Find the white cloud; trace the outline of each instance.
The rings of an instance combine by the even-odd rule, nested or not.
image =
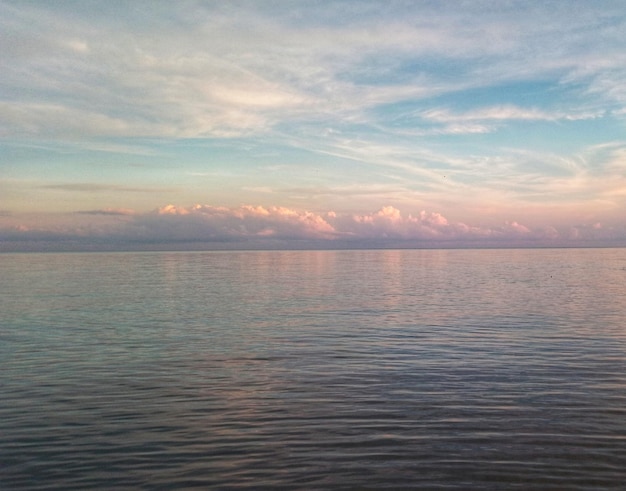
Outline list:
[[[432,109],[421,112],[420,116],[426,120],[445,125],[442,132],[449,133],[483,133],[491,131],[496,128],[485,123],[500,124],[510,121],[550,121],[554,122],[562,120],[573,121],[592,119],[602,116],[603,112],[593,112],[587,111],[566,113],[558,111],[549,112],[538,108],[524,108],[510,104],[482,108],[460,113],[455,113],[446,108]]]
[[[390,5],[382,9],[380,4],[360,5],[336,18],[326,18],[324,8],[299,5],[300,19],[295,19],[296,12],[266,10],[257,6],[221,7],[191,4],[179,9],[155,8],[131,29],[135,14],[130,7],[105,9],[97,19],[85,9],[70,13],[41,6],[3,6],[3,24],[9,34],[4,45],[11,49],[0,56],[4,82],[16,93],[27,93],[2,110],[6,132],[49,133],[53,127],[56,136],[99,135],[159,136],[171,138],[209,136],[232,136],[267,131],[278,123],[299,118],[370,118],[363,111],[378,105],[418,99],[470,87],[493,84],[517,76],[522,68],[540,73],[553,70],[555,57],[571,74],[563,80],[591,80],[591,92],[622,101],[619,82],[626,62],[619,54],[619,36],[607,37],[603,62],[591,62],[601,35],[591,39],[580,35],[592,27],[612,33],[602,22],[611,12],[578,6],[576,16],[561,7],[537,13],[515,4],[484,9],[465,4],[462,8]],[[538,109],[523,110],[505,106],[473,114],[425,114],[426,118],[458,124],[449,128],[450,133],[485,131],[486,126],[458,126],[462,121],[518,119],[557,119],[566,115],[550,115]],[[452,61],[464,79],[449,79],[426,67],[432,58]],[[406,63],[416,65],[412,71],[398,70]],[[329,11],[341,8],[328,3]]]

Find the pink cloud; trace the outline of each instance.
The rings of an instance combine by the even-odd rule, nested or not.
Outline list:
[[[342,214],[331,211],[320,213],[278,206],[244,205],[232,208],[203,205],[183,206],[167,205],[149,213],[135,217],[127,223],[125,233],[149,239],[205,241],[222,240],[228,241],[261,239],[266,240],[307,240],[326,241],[330,246],[334,242],[350,242],[358,245],[359,241],[399,241],[417,246],[429,243],[447,244],[462,243],[467,245],[484,243],[488,241],[505,244],[508,240],[523,243],[543,241],[544,245],[563,237],[556,228],[549,226],[534,228],[515,221],[508,221],[498,226],[486,227],[451,221],[440,213],[423,210],[415,214],[407,214],[392,206],[384,206],[375,212],[360,214]]]
[[[501,235],[531,233],[529,229],[514,222],[498,231],[469,226],[463,223],[451,223],[441,213],[422,211],[417,214],[403,215],[400,210],[392,206],[385,206],[374,212],[363,214],[340,214],[333,211],[318,213],[278,206],[243,205],[233,208],[206,205],[180,206],[170,204],[145,214],[135,216],[122,227],[121,233],[144,240],[187,240],[196,241],[209,240],[286,239],[342,240],[357,241],[361,239],[429,240],[449,240],[493,237]]]
[[[349,217],[335,217],[337,224],[336,228],[342,232],[355,237],[374,238],[417,239],[441,239],[466,238],[478,236],[488,236],[490,232],[461,223],[450,223],[441,213],[422,211],[415,215],[410,214],[403,216],[401,211],[391,206],[385,206],[378,211],[370,214],[360,215],[353,215]]]
[[[185,207],[167,205],[136,219],[130,227],[140,228],[144,233],[153,233],[178,239],[200,240],[223,239],[229,240],[261,237],[266,238],[271,237],[285,239],[332,239],[336,231],[322,216],[308,211],[302,211],[281,207],[269,207],[245,205],[235,208],[218,207],[207,205],[196,205]]]
[[[569,245],[591,240],[626,240],[626,230],[602,226],[598,223],[572,226],[562,232],[551,226],[533,227],[512,220],[496,226],[477,226],[450,220],[438,212],[421,211],[416,213],[405,213],[390,205],[369,213],[351,214],[329,211],[321,213],[278,206],[244,205],[233,208],[207,205],[178,206],[169,204],[144,214],[123,209],[104,209],[68,215],[64,223],[21,222],[19,217],[6,215],[0,223],[0,249],[20,248],[9,244],[32,244],[38,241],[53,243],[80,243],[109,244],[111,248],[126,244],[130,247],[168,247],[173,244],[205,244],[209,247],[219,247],[220,243],[251,247],[295,247],[299,244],[314,247],[439,247]]]

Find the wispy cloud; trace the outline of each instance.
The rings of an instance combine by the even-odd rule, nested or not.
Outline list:
[[[15,211],[56,206],[56,211],[87,210],[73,215],[75,219],[108,220],[117,235],[167,237],[167,230],[186,238],[299,237],[365,237],[426,238],[479,237],[540,236],[537,223],[548,226],[557,210],[560,231],[568,213],[575,223],[612,223],[626,210],[623,129],[625,119],[626,15],[622,1],[603,1],[601,6],[584,1],[420,2],[365,0],[358,2],[293,2],[289,8],[273,2],[184,2],[153,2],[149,7],[104,1],[95,12],[91,3],[0,2],[0,144],[8,165],[3,165],[2,208]],[[121,213],[125,208],[150,209],[164,202],[198,201],[227,205],[228,212],[209,207],[172,214]],[[361,210],[390,210],[386,205],[405,210],[438,210],[441,216],[458,217],[444,225],[428,214],[368,214]],[[269,214],[261,216],[233,206],[258,201]],[[335,216],[283,211],[301,209],[334,209]]]
[[[87,210],[76,212],[84,215],[95,215],[116,216],[129,216],[137,214],[135,210],[123,208],[121,209],[109,208],[104,209],[96,210]]]
[[[535,18],[533,10],[515,2],[505,6],[450,8],[390,3],[382,16],[379,4],[324,6],[330,11],[342,9],[342,17],[330,20],[321,8],[299,6],[308,21],[294,19],[289,13],[255,8],[209,6],[190,3],[176,12],[160,7],[149,14],[155,24],[166,22],[166,28],[157,32],[148,28],[126,29],[116,9],[104,9],[98,19],[85,10],[79,15],[49,8],[6,4],[2,9],[5,35],[3,63],[5,87],[17,94],[18,84],[30,97],[2,101],[3,134],[32,134],[74,137],[81,135],[123,135],[171,137],[230,136],[266,131],[279,122],[295,118],[350,117],[364,118],[367,108],[500,82],[518,73],[528,79],[530,70],[545,74],[555,69],[554,58],[562,60],[556,68],[566,71],[563,82],[588,80],[590,92],[615,100],[623,100],[618,82],[626,63],[618,34],[624,17],[612,16],[614,25],[605,25],[612,11],[578,6],[576,16],[560,5],[546,18]],[[505,108],[474,115],[471,119],[537,118],[552,117],[539,110],[513,110]],[[602,59],[594,58],[594,44],[582,47],[580,32],[596,28],[614,36],[604,39]],[[459,80],[444,79],[424,58],[455,61]],[[131,6],[124,12],[130,20],[135,16]],[[486,78],[476,67],[490,67]],[[558,38],[558,47],[549,42]]]
[[[550,112],[536,108],[524,108],[513,105],[502,105],[500,106],[485,107],[461,113],[455,113],[446,108],[426,110],[420,114],[422,118],[438,123],[455,124],[473,122],[493,122],[518,121],[557,121],[562,120],[573,121],[596,118],[602,116],[602,113],[588,111],[573,113]]]
[[[47,184],[39,186],[41,189],[45,189],[74,192],[86,192],[90,193],[97,192],[113,192],[136,193],[161,193],[170,191],[174,188],[139,187],[127,186],[115,184],[85,183],[58,183],[56,184]]]

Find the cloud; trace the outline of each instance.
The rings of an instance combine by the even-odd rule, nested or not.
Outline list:
[[[47,189],[63,191],[78,192],[86,192],[90,193],[99,192],[114,192],[137,193],[168,192],[174,188],[163,188],[135,187],[122,185],[112,184],[84,183],[60,183],[58,184],[48,184],[39,186],[42,189]]]
[[[80,211],[76,213],[87,215],[95,215],[118,216],[131,216],[137,213],[135,210],[124,208],[105,208],[107,209],[94,210],[90,210]]]
[[[375,212],[366,214],[341,214],[331,211],[319,214],[282,207],[269,207],[245,205],[236,208],[216,207],[205,205],[186,207],[167,205],[151,213],[138,217],[131,226],[152,227],[159,232],[153,236],[173,237],[190,240],[213,239],[227,240],[257,238],[303,239],[348,240],[357,242],[364,239],[395,239],[421,241],[442,240],[452,241],[456,240],[525,238],[534,239],[547,237],[543,230],[533,230],[513,220],[493,229],[468,226],[463,223],[452,223],[440,213],[423,211],[406,215],[393,206],[385,206]]]
[[[514,105],[503,105],[483,107],[464,112],[453,112],[446,108],[429,109],[418,114],[422,119],[442,126],[436,127],[428,130],[423,134],[460,134],[487,133],[493,131],[499,126],[508,122],[521,121],[531,122],[542,121],[554,122],[561,121],[577,121],[597,118],[603,116],[604,111],[584,111],[574,112],[548,111],[533,107],[525,108]]]
[[[252,237],[314,237],[324,240],[392,237],[399,240],[465,237],[539,237],[539,231],[514,226],[510,215],[527,224],[527,205],[565,203],[585,210],[575,219],[595,221],[590,208],[624,209],[626,198],[624,156],[617,148],[585,153],[584,147],[617,138],[624,116],[626,61],[623,35],[626,23],[622,1],[608,1],[600,8],[588,2],[475,2],[335,1],[298,2],[289,9],[275,2],[184,2],[175,6],[157,1],[148,9],[117,2],[104,2],[95,9],[91,3],[0,2],[0,144],[9,148],[8,178],[17,177],[21,185],[4,186],[5,209],[35,209],[38,195],[52,196],[49,203],[80,208],[84,218],[120,217],[100,196],[118,192],[114,207],[156,207],[167,199],[176,202],[221,200],[229,192],[228,204],[259,200],[271,204],[264,215],[248,210],[187,209],[187,213],[136,214],[115,234],[141,238],[176,236],[236,240]],[[493,209],[510,224],[485,229],[450,220],[445,224],[416,210],[435,210],[469,223],[473,218],[466,204]],[[283,214],[278,205],[308,209],[333,208],[336,214]],[[387,203],[412,213],[363,212]],[[122,172],[121,162],[146,164],[146,172]],[[148,188],[144,182],[172,183],[173,188]],[[289,172],[265,172],[272,166],[291,166]],[[509,125],[516,131],[498,131]]]
[[[568,231],[563,234],[573,241],[586,241],[589,243],[608,243],[620,245],[626,235],[626,226],[622,225],[606,225],[599,222],[590,222],[592,223],[577,224],[570,227]]]
[[[0,112],[3,116],[0,122],[0,136],[6,137],[15,136],[21,137],[26,136],[51,137],[60,136],[93,136],[100,135],[119,136],[127,134],[131,130],[137,136],[150,134],[151,132],[147,127],[142,129],[132,125],[122,118],[110,116],[97,111],[74,108],[59,104],[47,103],[36,103],[16,101],[0,102]]]
[[[2,101],[0,129],[5,136],[33,135],[62,138],[93,136],[156,136],[173,138],[205,136],[225,136],[263,130],[269,123],[273,111],[306,104],[306,99],[289,87],[228,58],[221,48],[234,49],[218,37],[234,40],[232,30],[219,25],[220,20],[206,19],[207,24],[195,27],[179,24],[171,18],[169,28],[156,33],[134,26],[120,29],[120,13],[105,9],[97,20],[88,13],[63,15],[61,7],[55,11],[39,8],[4,6],[5,21],[10,37],[3,45],[12,48],[0,55],[0,65],[4,69],[3,82],[16,97]],[[173,14],[156,9],[145,20]]]
[[[464,113],[453,113],[446,109],[433,109],[420,113],[423,118],[440,123],[473,121],[508,120],[551,120],[558,119],[558,116],[552,115],[541,110],[534,108],[526,109],[511,105],[484,108]]]
[[[601,9],[579,4],[575,10],[560,4],[537,10],[515,2],[488,8],[468,3],[457,9],[444,5],[391,3],[383,9],[379,2],[301,5],[296,9],[283,9],[264,4],[207,5],[191,2],[174,10],[161,5],[139,16],[133,7],[115,6],[99,9],[97,17],[86,8],[24,4],[3,5],[1,10],[4,54],[0,56],[3,83],[9,97],[2,102],[0,126],[5,136],[35,135],[74,138],[79,136],[228,137],[264,133],[284,122],[321,119],[370,120],[373,107],[500,83],[505,80],[559,75],[564,84],[585,80],[590,94],[623,102],[623,74],[625,63],[620,35],[625,19],[618,3],[610,3]],[[472,119],[534,118],[548,115],[506,111],[476,116]],[[456,78],[439,70],[453,64]],[[469,125],[464,131],[482,132],[484,128]],[[457,125],[449,130],[460,134],[464,128]],[[603,57],[598,61],[598,46],[603,48]]]
[[[470,228],[462,224],[450,224],[447,219],[438,213],[422,211],[417,215],[403,216],[399,209],[392,206],[383,206],[378,212],[362,215],[354,215],[346,219],[338,219],[342,224],[342,228],[349,234],[355,237],[372,238],[419,239],[448,239],[465,235],[469,236]]]
[[[237,208],[218,207],[206,205],[196,205],[189,207],[167,205],[152,212],[136,217],[133,221],[128,223],[123,233],[142,240],[173,241],[229,241],[267,238],[292,240],[313,239],[331,239],[336,236],[336,231],[321,215],[306,211],[300,211],[282,207],[269,207],[244,205]]]
[[[551,226],[533,228],[514,221],[491,227],[478,226],[449,220],[439,212],[404,213],[392,206],[385,206],[374,212],[361,214],[349,214],[332,211],[318,213],[277,206],[244,205],[230,208],[206,205],[178,206],[169,204],[147,213],[134,213],[129,210],[106,209],[81,212],[84,217],[91,217],[91,221],[74,225],[70,222],[51,226],[19,224],[0,227],[0,249],[11,243],[56,243],[58,248],[66,243],[84,247],[119,248],[139,248],[172,247],[178,244],[193,244],[203,248],[240,247],[266,248],[279,247],[289,248],[303,246],[332,248],[337,247],[459,247],[563,244],[565,240],[602,238],[609,239],[626,239],[626,231],[617,229],[606,232],[599,226],[587,227],[580,225],[561,233]]]

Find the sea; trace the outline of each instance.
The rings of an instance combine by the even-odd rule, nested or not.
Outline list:
[[[207,489],[344,490],[354,489],[571,490],[626,489],[626,249],[488,249],[480,250],[382,250],[65,253],[0,253],[0,490],[203,490]]]

